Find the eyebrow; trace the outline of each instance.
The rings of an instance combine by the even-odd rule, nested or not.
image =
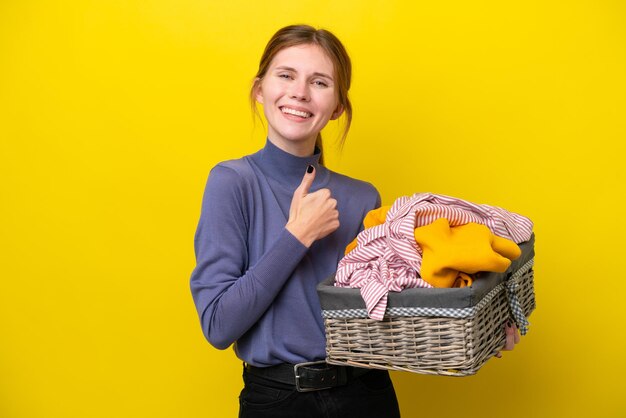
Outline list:
[[[333,78],[329,75],[325,73],[317,72],[315,72],[311,75],[314,77],[321,77],[326,78],[332,81],[333,81]],[[285,70],[293,72],[299,72],[297,70],[291,67],[287,66],[280,66],[275,68],[275,70]]]

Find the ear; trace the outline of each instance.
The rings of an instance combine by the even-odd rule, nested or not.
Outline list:
[[[254,95],[257,102],[258,102],[263,105],[263,95],[261,87],[261,79],[259,78],[255,78],[253,86]]]
[[[336,120],[337,119],[342,115],[344,111],[344,108],[340,103],[332,114],[330,119],[332,120]]]

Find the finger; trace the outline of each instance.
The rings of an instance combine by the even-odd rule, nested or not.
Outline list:
[[[328,202],[331,198],[331,193],[329,189],[327,188],[322,188],[314,192],[309,193],[311,194],[315,194],[318,199],[322,202]]]
[[[502,358],[502,354],[499,350],[495,355],[496,358]]]
[[[508,351],[509,350],[513,350],[515,344],[514,339],[514,331],[513,327],[509,326],[509,324],[507,324],[505,328],[506,338],[505,346],[503,349]]]
[[[308,193],[311,186],[314,180],[315,176],[315,169],[313,165],[308,165],[308,166],[301,183],[296,190],[296,191],[300,196],[304,196]]]
[[[512,326],[514,330],[514,343],[517,344],[520,342],[520,335],[518,331],[518,329],[515,323],[514,322]]]

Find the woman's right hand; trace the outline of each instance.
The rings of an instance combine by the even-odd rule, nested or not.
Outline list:
[[[311,193],[309,191],[315,177],[315,170],[313,166],[309,166],[300,185],[294,192],[289,211],[289,218],[286,226],[287,230],[295,236],[305,247],[310,247],[314,241],[323,238],[336,230],[339,226],[339,215],[336,208],[337,202],[331,195],[330,190],[324,188]]]

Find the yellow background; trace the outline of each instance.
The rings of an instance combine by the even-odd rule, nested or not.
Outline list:
[[[0,6],[0,417],[236,417],[241,367],[232,350],[218,351],[204,341],[187,283],[194,265],[193,238],[207,172],[216,162],[253,152],[264,144],[264,126],[253,123],[246,96],[265,42],[280,26],[301,21],[333,30],[348,47],[355,69],[351,94],[355,110],[354,124],[342,154],[334,147],[336,124],[325,132],[328,164],[334,170],[375,183],[387,204],[400,195],[426,190],[495,205],[526,215],[536,223],[536,308],[529,333],[513,352],[488,362],[474,377],[454,378],[392,373],[404,417],[624,417],[625,334],[623,330],[624,166],[626,127],[626,9],[622,1],[372,1],[302,0],[297,2],[184,0],[65,1],[3,0]]]

